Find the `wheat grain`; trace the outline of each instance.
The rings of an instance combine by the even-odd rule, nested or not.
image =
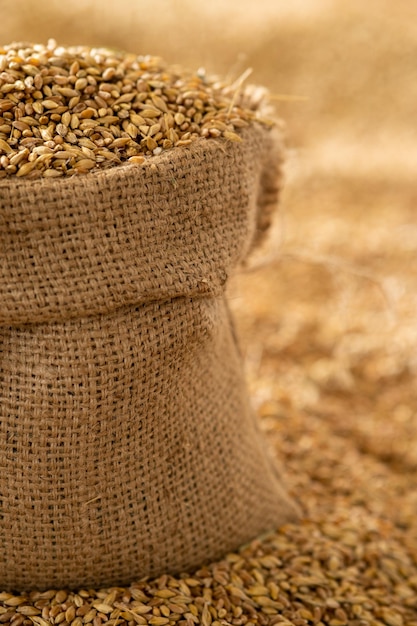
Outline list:
[[[49,178],[77,174],[126,162],[139,164],[147,162],[132,158],[158,155],[165,150],[189,145],[198,138],[219,138],[229,141],[240,141],[238,129],[258,121],[258,107],[241,105],[242,98],[249,102],[247,92],[242,92],[242,85],[227,85],[214,78],[180,68],[167,66],[160,58],[146,56],[137,56],[100,48],[76,47],[64,48],[51,39],[47,45],[11,44],[0,49],[0,178],[11,176],[34,178],[40,176]],[[63,142],[79,147],[86,147],[90,151],[87,156],[74,151],[64,157]],[[32,158],[44,147],[51,149],[51,158]],[[259,92],[254,90],[255,98],[259,99]]]

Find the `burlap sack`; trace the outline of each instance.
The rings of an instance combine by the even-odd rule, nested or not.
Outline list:
[[[296,510],[281,486],[280,478],[265,449],[249,405],[243,381],[240,358],[224,294],[228,276],[253,244],[257,223],[277,194],[271,133],[258,127],[245,131],[243,144],[199,140],[187,149],[175,149],[152,159],[144,166],[122,166],[93,174],[57,180],[0,180],[0,587],[4,589],[122,585],[145,575],[183,571],[219,557],[262,532],[295,518]]]

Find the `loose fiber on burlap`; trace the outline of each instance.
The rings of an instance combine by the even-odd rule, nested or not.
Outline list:
[[[121,585],[146,575],[183,571],[218,557],[261,533],[293,519],[297,514],[266,451],[246,395],[239,354],[224,294],[228,277],[256,240],[256,223],[260,224],[277,195],[273,134],[258,123],[242,131],[243,143],[199,139],[186,149],[172,149],[138,166],[121,166],[76,177],[27,181],[8,178],[0,183],[0,588],[13,589]]]

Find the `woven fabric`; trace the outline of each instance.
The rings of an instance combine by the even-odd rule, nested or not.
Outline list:
[[[155,157],[143,166],[124,166],[67,180],[0,181],[0,588],[13,589],[123,585],[140,577],[184,571],[217,558],[259,534],[293,519],[298,515],[265,448],[247,398],[239,354],[224,294],[228,277],[256,240],[256,226],[277,196],[264,186],[266,169],[275,170],[271,134],[257,126],[244,132],[242,144],[205,141]]]

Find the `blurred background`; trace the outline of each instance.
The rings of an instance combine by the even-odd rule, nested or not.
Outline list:
[[[416,134],[417,64],[417,3],[413,0],[291,0],[242,0],[198,2],[191,0],[73,0],[64,4],[61,0],[0,0],[1,14],[0,31],[3,44],[15,40],[46,41],[50,36],[65,44],[105,45],[156,56],[235,79],[248,68],[254,69],[248,81],[268,86],[278,115],[285,121],[287,140],[286,181],[277,218],[267,244],[250,272],[240,274],[231,288],[231,302],[238,321],[253,400],[265,428],[280,432],[280,445],[292,437],[291,428],[312,429],[325,448],[321,429],[325,423],[327,438],[339,438],[406,480],[403,488],[416,487],[417,449],[417,394],[416,375],[417,321],[417,230],[416,209],[417,147]],[[411,516],[417,503],[410,495],[407,500]],[[398,508],[406,516],[404,501]],[[285,459],[291,469],[291,454]]]

